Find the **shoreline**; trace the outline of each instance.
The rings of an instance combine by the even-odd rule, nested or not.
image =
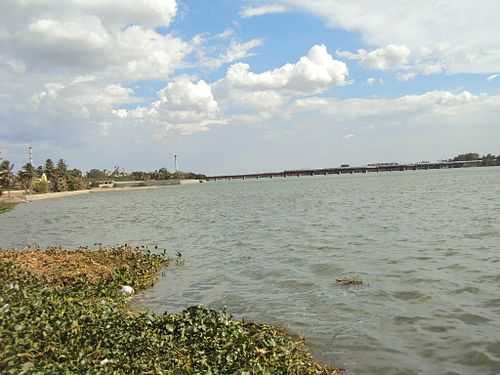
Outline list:
[[[111,192],[125,191],[144,190],[156,189],[158,186],[137,186],[133,187],[123,187],[103,188],[99,188],[80,190],[60,192],[54,192],[38,194],[29,194],[23,195],[19,194],[15,196],[8,197],[4,197],[0,198],[0,201],[8,203],[27,203],[45,200],[62,198],[74,196],[78,196],[96,193]]]
[[[154,254],[144,247],[133,248],[126,246],[92,249],[85,247],[73,250],[31,248],[26,251],[0,251],[0,289],[5,291],[0,297],[0,310],[4,318],[0,322],[0,368],[10,373],[22,369],[27,372],[52,373],[113,373],[117,370],[128,374],[165,373],[187,374],[198,373],[230,374],[235,373],[257,373],[267,374],[282,373],[308,375],[338,375],[338,370],[331,366],[320,364],[305,346],[305,338],[294,336],[284,329],[264,323],[234,319],[226,309],[214,310],[201,305],[186,308],[181,313],[157,315],[134,310],[129,303],[130,296],[153,286],[160,270],[173,260],[164,253]]]
[[[158,187],[190,185],[198,184],[206,181],[203,180],[192,180],[188,179],[186,180],[145,181],[143,186],[137,186],[137,182],[133,182],[134,185],[130,186],[131,182],[117,182],[117,187],[105,187],[71,191],[59,192],[53,192],[38,194],[26,194],[22,191],[11,191],[9,196],[5,196],[0,197],[0,202],[13,203],[24,203],[75,196],[85,195],[95,193],[129,191],[144,190],[157,189]]]

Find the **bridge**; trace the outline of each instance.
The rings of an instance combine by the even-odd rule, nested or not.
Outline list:
[[[252,179],[271,178],[282,177],[280,178],[307,176],[319,176],[362,173],[379,172],[408,171],[457,168],[476,167],[483,165],[481,160],[474,160],[472,161],[453,161],[447,162],[425,163],[402,164],[390,163],[371,164],[359,167],[343,167],[316,169],[287,170],[280,172],[269,172],[248,174],[228,175],[207,176],[207,181],[232,180],[241,180]]]

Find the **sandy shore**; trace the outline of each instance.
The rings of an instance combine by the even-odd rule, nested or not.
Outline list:
[[[86,190],[82,190],[63,192],[57,192],[41,194],[24,195],[23,197],[18,200],[21,202],[26,201],[31,202],[43,200],[60,198],[72,196],[86,195],[92,193],[110,192],[123,191],[138,190],[151,189],[155,189],[157,186],[150,186],[146,187],[133,187],[111,188],[106,188]]]

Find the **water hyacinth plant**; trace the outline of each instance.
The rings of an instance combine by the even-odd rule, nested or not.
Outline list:
[[[125,285],[139,291],[151,286],[159,269],[171,261],[163,254],[152,254],[146,249],[124,246],[93,250],[83,248],[73,251],[51,248],[44,251],[11,252],[0,251],[0,374],[11,374],[230,374],[337,374],[335,368],[319,365],[304,348],[304,339],[291,337],[285,330],[265,324],[236,320],[225,310],[217,311],[201,306],[191,307],[178,314],[153,315],[129,309],[126,303],[128,297],[120,292]]]

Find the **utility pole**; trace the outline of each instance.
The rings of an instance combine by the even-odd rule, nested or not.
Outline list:
[[[32,148],[33,147],[29,146],[29,160],[31,165],[33,166],[32,150]]]
[[[174,160],[175,172],[178,172],[178,168],[177,155],[174,155]]]

